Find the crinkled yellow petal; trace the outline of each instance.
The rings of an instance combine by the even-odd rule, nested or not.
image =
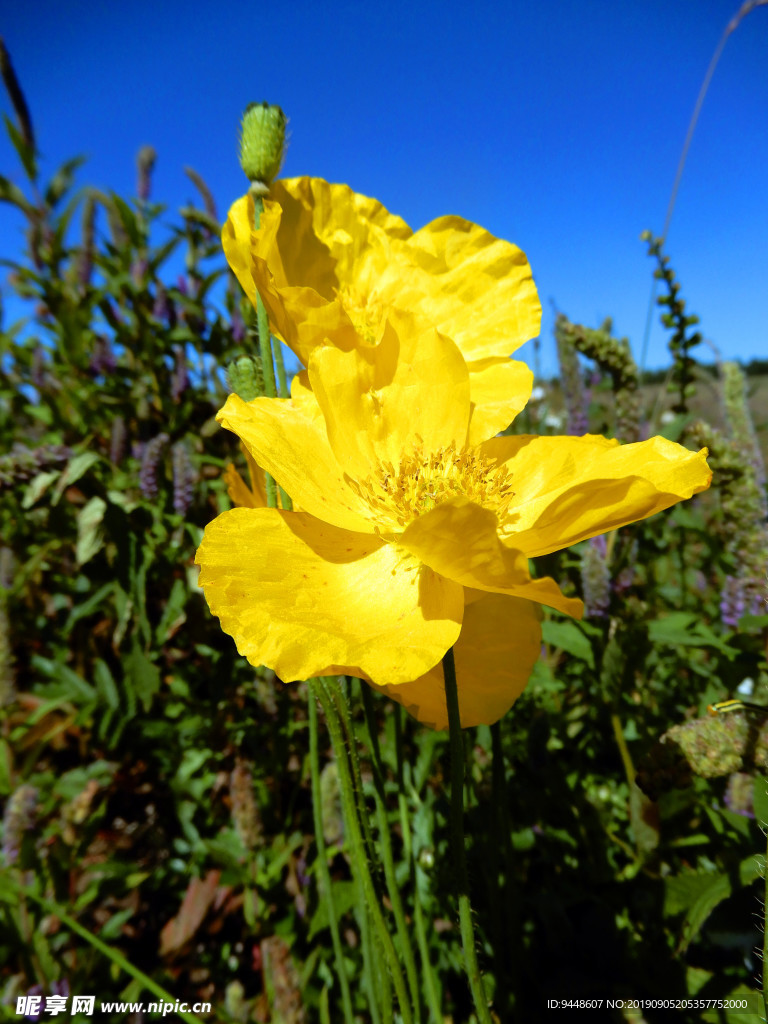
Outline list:
[[[396,305],[415,311],[455,341],[468,363],[492,357],[506,357],[540,332],[541,307],[526,255],[513,244],[496,238],[484,229],[457,216],[446,216],[433,221],[396,248],[413,269],[408,273],[397,263],[392,264],[378,285],[380,295],[397,294]]]
[[[461,634],[454,648],[461,726],[465,727],[495,723],[505,714],[525,688],[541,650],[541,613],[538,606],[529,601],[493,594],[467,604]],[[448,729],[442,664],[438,664],[413,682],[377,687],[405,707],[407,711],[423,723],[435,729]]]
[[[567,547],[585,539],[648,517],[707,488],[712,475],[706,461],[707,449],[695,453],[661,437],[626,445],[619,445],[596,435],[581,437],[505,437],[493,439],[480,447],[484,454],[493,455],[510,469],[515,496],[501,527],[501,534],[505,541],[532,557]]]
[[[527,555],[503,544],[497,535],[498,519],[492,511],[459,497],[443,503],[409,523],[398,539],[399,543],[436,572],[469,588],[521,597],[552,607],[567,614],[580,617],[583,609],[582,601],[565,597],[551,578],[530,579]]]
[[[265,664],[287,682],[328,673],[332,669],[353,674],[361,672],[376,682],[401,682],[417,677],[437,663],[459,635],[463,614],[463,588],[438,576],[403,550],[373,537],[335,528],[308,515],[267,509],[233,509],[218,516],[206,529],[195,559],[201,567],[199,580],[212,613],[220,618],[222,629],[234,638],[238,651],[254,665]]]
[[[252,197],[248,195],[236,201],[231,208],[222,232],[222,244],[228,262],[255,308],[259,294],[269,316],[271,330],[286,342],[305,364],[312,347],[328,338],[346,346],[356,344],[355,330],[341,303],[324,298],[313,287],[287,285],[277,238],[283,211],[275,202],[265,200],[258,231],[253,228],[254,206]]]
[[[310,356],[309,377],[312,388],[325,417],[330,445],[339,463],[350,476],[356,479],[366,478],[378,463],[390,462],[395,466],[418,447],[429,453],[451,445],[463,448],[466,439],[469,416],[469,379],[466,365],[455,345],[432,329],[420,334],[406,315],[391,313],[380,344],[346,351],[330,346],[317,347]]]
[[[474,446],[507,428],[529,400],[533,385],[533,373],[525,363],[507,359],[502,362],[496,361],[470,373],[470,389],[471,415],[469,431],[469,445]]]
[[[416,233],[374,199],[353,192],[349,187],[306,177],[275,182],[264,205],[258,231],[253,230],[253,200],[246,196],[233,205],[221,237],[228,261],[253,303],[259,291],[274,330],[306,364],[312,347],[329,342],[342,348],[373,342],[360,327],[361,315],[378,338],[374,322],[392,308],[410,311],[424,327],[433,326],[454,340],[468,363],[507,356],[539,332],[541,310],[528,262],[520,249],[459,217],[441,217]]]
[[[345,349],[359,343],[354,320],[341,297],[354,296],[356,303],[364,306],[391,259],[389,242],[410,237],[411,229],[399,218],[389,213],[377,200],[355,193],[347,185],[333,185],[320,179],[306,177],[275,182],[265,203],[257,232],[253,228],[253,200],[245,196],[233,205],[221,236],[227,260],[254,304],[259,291],[274,330],[306,364],[313,346],[329,341]]]
[[[285,283],[310,286],[326,299],[332,298],[340,283],[346,283],[363,293],[371,292],[386,264],[384,258],[388,241],[409,239],[412,229],[399,217],[392,214],[377,200],[355,192],[346,184],[331,184],[321,178],[305,177],[275,181],[269,196],[282,207],[282,219],[277,241],[280,252]]]
[[[355,532],[373,533],[374,527],[367,517],[367,508],[355,492],[350,489],[329,445],[323,422],[301,406],[294,406],[292,400],[259,398],[247,403],[235,395],[231,395],[216,417],[223,426],[238,435],[258,465],[271,474],[302,509],[330,524]]]

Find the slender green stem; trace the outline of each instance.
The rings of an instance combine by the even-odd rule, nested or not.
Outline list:
[[[453,650],[451,647],[443,658],[443,666],[449,726],[451,761],[451,843],[456,875],[461,937],[465,960],[465,967],[475,1008],[480,1024],[493,1024],[476,955],[474,929],[470,902],[463,828],[464,751]]]
[[[364,972],[363,983],[368,994],[369,1008],[373,1024],[381,1024],[381,1010],[382,998],[380,990],[382,986],[382,980],[380,973],[378,959],[373,956],[369,916],[363,895],[359,900],[359,922],[363,955]],[[362,893],[361,881],[357,878],[355,883]]]
[[[277,338],[274,345],[274,354],[277,371],[278,385],[278,397],[289,398],[289,391],[282,351],[282,345]]]
[[[56,902],[40,896],[28,888],[6,877],[7,881],[16,888],[19,895],[32,900],[44,909],[49,914],[56,917],[63,925],[88,943],[126,973],[143,985],[146,989],[167,1003],[175,1004],[176,1000],[174,996],[126,959],[119,951],[109,946],[74,919]],[[200,1024],[200,1019],[192,1013],[176,1011],[178,1016],[190,1024]]]
[[[323,680],[313,680],[312,688],[319,700],[324,711],[337,763],[346,825],[350,840],[353,867],[361,881],[376,936],[393,982],[404,1024],[414,1024],[404,979],[392,940],[381,910],[367,859],[354,791],[349,756],[335,702],[328,691]]]
[[[347,747],[352,773],[354,792],[359,818],[362,825],[365,849],[369,864],[377,864],[376,851],[370,826],[368,810],[366,806],[356,741],[349,712],[348,703],[343,694],[337,678],[331,677],[326,677],[326,688],[335,704],[346,737]]]
[[[354,1018],[337,917],[323,831],[318,740],[317,706],[314,699],[310,696],[309,703],[310,759],[311,769],[313,814],[316,844],[320,894],[327,907],[334,953],[341,991],[345,1024],[353,1024]]]
[[[764,882],[765,886],[764,901],[764,929],[762,967],[762,988],[764,1004],[764,1010],[768,1009],[768,848],[767,846],[764,868]],[[766,830],[768,836],[768,823],[763,822],[763,826]]]
[[[414,898],[414,924],[424,978],[426,999],[432,1024],[442,1024],[444,1019],[442,1011],[438,983],[430,957],[421,900],[421,888],[419,884],[418,868],[414,858],[409,814],[406,796],[402,728],[402,708],[396,703],[394,710],[396,762],[396,778],[398,793],[398,801],[405,857],[408,864]]]
[[[386,798],[380,750],[371,690],[366,683],[361,682],[362,699],[371,752],[377,815],[379,830],[379,838],[387,890],[391,901],[411,996],[416,1024],[421,1024],[421,1003],[419,985],[413,948],[407,928],[403,904],[395,874],[394,861],[386,807]]]
[[[256,308],[259,346],[263,373],[265,396],[274,398],[277,396],[271,339],[268,316],[260,297],[257,293],[257,303]],[[273,477],[265,472],[265,488],[268,508],[277,508],[277,488]],[[254,227],[258,229],[263,208],[263,199],[261,195],[254,195]]]

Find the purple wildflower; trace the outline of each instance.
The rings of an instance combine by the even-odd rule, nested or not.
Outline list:
[[[174,497],[173,499],[174,509],[179,514],[184,515],[192,504],[196,474],[192,466],[188,451],[184,442],[180,441],[173,445],[172,454]]]
[[[140,489],[145,498],[152,500],[158,496],[157,470],[160,458],[169,438],[166,433],[161,433],[146,444],[143,450],[139,478]]]

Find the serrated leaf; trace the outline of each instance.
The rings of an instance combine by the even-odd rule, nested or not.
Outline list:
[[[665,911],[672,914],[670,895],[675,896],[678,902],[687,895],[688,908],[684,919],[677,951],[678,955],[684,952],[699,932],[707,919],[718,904],[729,897],[734,890],[734,873],[692,873],[667,880],[666,886],[667,898],[665,902]],[[746,887],[764,874],[765,857],[761,855],[752,855],[743,860],[737,867],[735,889]]]
[[[155,694],[159,691],[161,679],[159,670],[141,649],[135,637],[132,650],[125,660],[126,678],[126,684],[141,702],[145,712],[150,709]]]
[[[594,658],[592,648],[588,640],[581,631],[574,623],[567,621],[543,620],[542,625],[543,640],[551,646],[558,648],[587,663],[590,667],[594,669]]]
[[[93,496],[80,511],[77,516],[77,530],[76,557],[78,565],[82,566],[87,562],[100,550],[104,543],[101,529],[101,525],[107,504],[100,496]]]

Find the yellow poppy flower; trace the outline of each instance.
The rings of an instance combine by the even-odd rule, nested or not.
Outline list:
[[[455,344],[432,329],[423,332],[404,314],[390,314],[379,345],[345,350],[328,345],[311,351],[308,371],[294,379],[291,400],[259,398],[249,403],[231,395],[217,418],[240,437],[256,464],[271,474],[300,505],[302,512],[243,506],[223,513],[207,528],[196,559],[209,608],[252,664],[269,666],[285,681],[338,673],[357,675],[392,694],[421,720],[441,728],[446,722],[439,662],[455,644],[462,725],[494,722],[508,709],[524,687],[540,647],[539,605],[545,604],[567,614],[581,615],[581,601],[565,597],[551,578],[531,579],[527,559],[647,516],[707,487],[711,477],[704,456],[659,438],[622,447],[601,437],[563,438],[502,437],[471,445],[473,415],[467,366]]]
[[[307,366],[312,349],[327,342],[344,349],[380,341],[390,309],[408,310],[424,328],[432,326],[455,341],[470,369],[472,403],[478,408],[474,420],[475,442],[500,431],[511,421],[498,419],[508,411],[510,393],[519,397],[518,413],[527,401],[532,387],[532,375],[526,364],[508,359],[511,353],[539,333],[541,308],[528,261],[521,250],[458,216],[441,217],[414,233],[403,220],[387,211],[380,202],[354,192],[346,185],[331,184],[321,179],[305,177],[275,182],[265,203],[258,231],[254,231],[253,200],[249,195],[233,204],[221,236],[227,260],[254,305],[259,292],[274,330]]]

